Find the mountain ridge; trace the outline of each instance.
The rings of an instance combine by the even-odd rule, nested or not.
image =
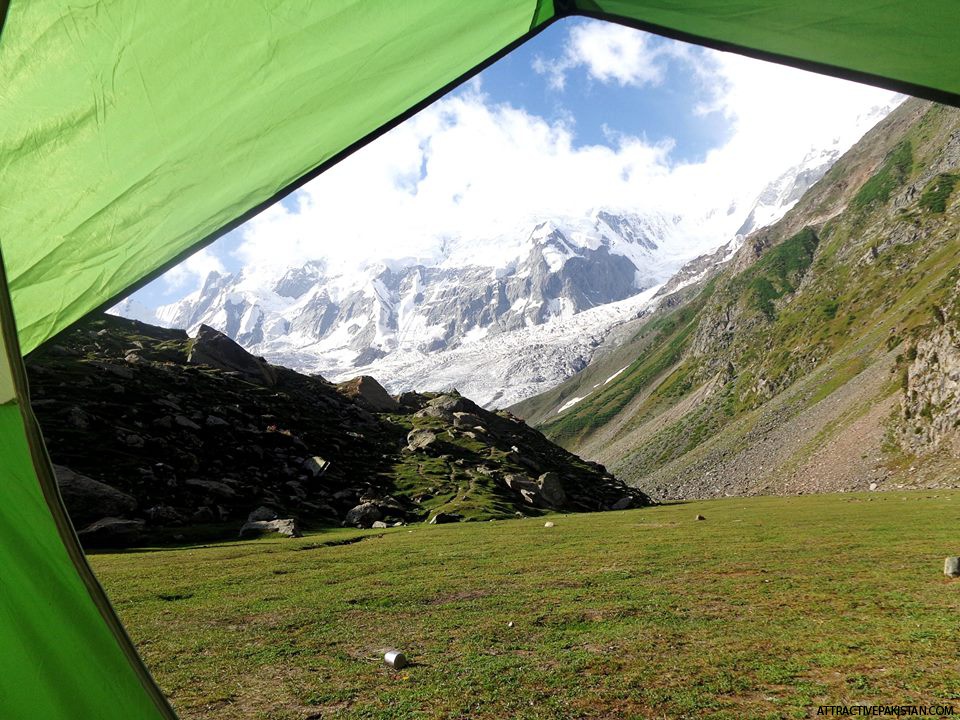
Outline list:
[[[628,481],[659,499],[748,494],[952,485],[956,459],[947,451],[918,462],[915,444],[950,448],[953,439],[911,441],[947,434],[957,409],[954,396],[937,389],[952,376],[937,373],[940,354],[949,368],[951,328],[932,341],[934,327],[949,325],[956,281],[957,206],[952,183],[960,162],[960,112],[910,99],[879,124],[837,162],[778,223],[751,234],[731,257],[645,319],[635,322],[634,334],[618,349],[617,361],[601,362],[549,392],[511,408],[566,447],[603,462]],[[609,375],[622,362],[625,372],[593,394],[583,392]],[[906,362],[919,359],[927,365],[907,369]]]
[[[621,334],[627,308],[636,315],[648,312],[652,303],[640,295],[669,280],[687,260],[726,242],[735,246],[743,231],[773,221],[792,206],[808,185],[822,175],[852,137],[843,136],[824,148],[812,148],[800,162],[777,177],[755,198],[739,200],[701,216],[600,208],[583,217],[534,218],[497,238],[445,237],[427,257],[371,261],[356,272],[322,260],[270,271],[255,268],[233,274],[210,273],[201,288],[190,297],[154,312],[129,300],[114,311],[147,322],[193,330],[201,323],[216,327],[252,351],[284,365],[338,380],[362,373],[376,375],[394,393],[413,388],[464,389],[485,406],[506,405],[545,390],[585,366],[599,349]],[[889,110],[886,106],[862,118],[864,127]]]

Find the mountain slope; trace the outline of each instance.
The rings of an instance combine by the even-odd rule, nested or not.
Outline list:
[[[597,510],[646,504],[643,494],[629,489],[597,465],[581,461],[507,413],[487,412],[460,394],[422,395],[414,392],[391,398],[372,378],[363,377],[338,385],[263,362],[211,328],[202,327],[196,337],[106,315],[90,320],[27,357],[34,406],[54,461],[64,466],[62,490],[82,538],[88,525],[107,517],[124,517],[127,526],[162,537],[208,523],[234,530],[260,505],[310,524],[369,524],[374,520],[417,521],[443,514],[449,519],[489,519],[554,510]]]
[[[929,453],[919,470],[909,438],[954,432],[942,418],[956,412],[953,397],[934,389],[944,378],[922,368],[906,369],[910,358],[926,357],[928,367],[935,352],[916,347],[949,346],[950,331],[941,329],[940,340],[928,340],[940,316],[949,317],[960,245],[954,175],[960,166],[960,112],[918,101],[908,101],[863,138],[776,224],[752,234],[721,271],[666,303],[614,354],[548,394],[517,405],[513,411],[541,424],[549,438],[613,468],[621,477],[660,498],[861,488],[926,483],[955,482],[949,474],[956,464],[949,453]],[[907,377],[926,377],[923,390],[932,401],[917,402]],[[916,432],[903,429],[919,415],[926,424]],[[597,386],[593,393],[570,405],[570,400]],[[941,448],[952,441],[940,439],[926,442]],[[913,418],[904,417],[906,404],[913,404]]]

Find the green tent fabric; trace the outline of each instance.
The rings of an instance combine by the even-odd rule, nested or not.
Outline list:
[[[141,662],[83,556],[61,502],[51,468],[30,409],[6,285],[0,261],[0,650],[0,718],[129,718],[170,719],[176,717]]]
[[[263,0],[233,3],[123,0],[12,0],[0,32],[0,246],[10,287],[0,278],[0,718],[173,718],[163,696],[153,685],[84,560],[59,499],[45,450],[29,406],[21,356],[98,307],[102,307],[304,182],[560,17],[581,13],[723,48],[871,82],[960,105],[960,4],[929,0],[637,0],[416,0]]]

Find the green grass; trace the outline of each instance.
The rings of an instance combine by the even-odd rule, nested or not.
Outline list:
[[[798,281],[805,274],[811,263],[819,241],[814,231],[809,226],[770,250],[752,267],[742,274],[752,302],[768,319],[773,320],[776,316],[774,302],[783,296],[794,292]]]
[[[623,410],[634,397],[655,382],[657,378],[681,360],[688,348],[700,318],[700,312],[713,293],[714,285],[710,281],[696,298],[681,307],[656,316],[646,322],[633,340],[649,351],[641,354],[610,386],[604,385],[582,402],[540,428],[551,440],[566,447],[575,446],[576,440],[601,427]],[[685,393],[689,388],[688,380],[686,386]]]
[[[942,557],[956,553],[960,492],[939,491],[721,500],[606,514],[556,516],[554,529],[533,519],[374,531],[338,530],[297,540],[268,540],[156,551],[93,555],[91,561],[155,676],[184,718],[470,718],[809,717],[811,704],[960,702],[960,637],[957,633],[960,583],[942,577]],[[400,647],[415,664],[399,673],[386,670],[379,659],[382,649]]]
[[[892,191],[902,184],[911,171],[913,164],[912,146],[910,140],[904,140],[897,145],[886,158],[878,171],[864,183],[852,200],[852,207],[857,208],[864,208],[876,202],[883,203],[887,201]]]
[[[944,173],[937,176],[928,184],[920,198],[918,205],[926,210],[935,213],[944,213],[947,203],[960,177],[956,174]]]

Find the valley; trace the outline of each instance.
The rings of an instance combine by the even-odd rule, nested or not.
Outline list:
[[[841,159],[778,223],[753,233],[729,260],[713,267],[696,283],[662,300],[654,314],[631,322],[631,337],[593,365],[552,390],[511,408],[565,447],[609,465],[619,477],[660,499],[733,495],[956,486],[957,480],[955,381],[958,231],[953,175],[960,165],[960,118],[957,111],[911,99],[883,121]]]

